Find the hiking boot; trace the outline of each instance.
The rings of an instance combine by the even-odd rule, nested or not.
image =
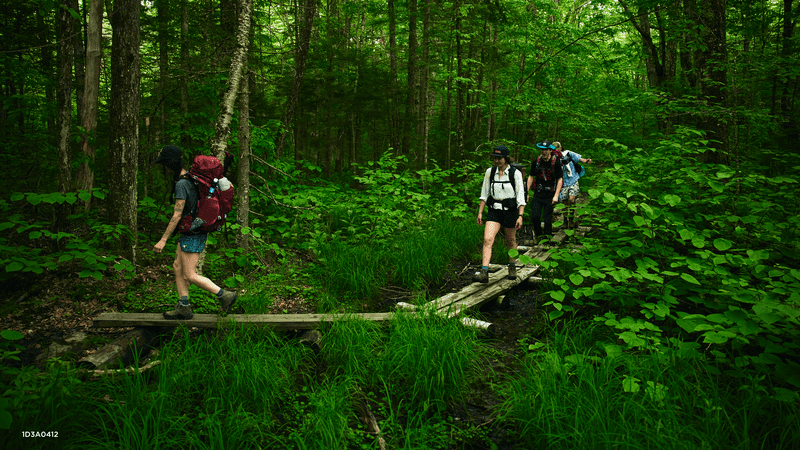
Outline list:
[[[193,313],[190,305],[183,305],[180,303],[178,303],[174,310],[163,313],[163,318],[170,320],[188,320],[192,319]]]
[[[473,282],[486,283],[488,283],[488,271],[485,269],[481,268],[480,271],[476,272],[473,277]]]
[[[508,269],[508,273],[507,278],[512,280],[517,278],[516,264],[509,264]]]
[[[218,297],[224,312],[228,312],[235,303],[238,297],[237,293],[233,291],[228,291],[224,290],[221,296]]]

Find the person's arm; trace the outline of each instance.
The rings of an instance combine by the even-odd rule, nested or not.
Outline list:
[[[592,163],[592,159],[591,158],[587,159],[581,158],[580,161],[580,163],[586,163],[590,164]]]
[[[559,177],[557,181],[556,187],[555,194],[552,200],[552,204],[554,204],[558,203],[560,195],[560,192],[562,188],[563,184],[563,178]]]
[[[486,204],[484,200],[480,200],[479,209],[477,217],[477,224],[479,225],[483,225],[482,220],[482,215]]]
[[[531,175],[529,175],[526,182],[526,191],[528,191],[531,189],[533,182],[533,176]]]
[[[154,246],[153,251],[156,253],[161,253],[166,245],[168,239],[172,234],[176,228],[181,219],[186,199],[178,199],[175,204],[172,216],[168,224],[165,232],[159,242]]]

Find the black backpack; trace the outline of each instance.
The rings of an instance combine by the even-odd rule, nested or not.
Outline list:
[[[493,193],[493,184],[498,183],[502,184],[511,183],[514,194],[514,198],[501,200],[503,203],[504,208],[513,209],[516,205],[516,200],[517,188],[515,175],[517,168],[514,163],[513,165],[509,165],[508,171],[510,182],[500,181],[495,181],[495,176],[497,172],[497,166],[492,166],[490,174],[490,181],[489,196],[487,200],[487,205],[492,206],[495,201],[492,195]],[[523,186],[524,184],[524,176],[523,178]]]
[[[562,168],[566,168],[569,162],[572,162],[577,174],[578,174],[579,178],[581,177],[581,173],[583,170],[582,166],[577,162],[576,162],[570,158],[566,158],[566,157],[567,152],[572,152],[570,151],[565,151],[563,154],[564,158],[562,160]]]

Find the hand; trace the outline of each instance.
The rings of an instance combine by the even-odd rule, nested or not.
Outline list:
[[[479,213],[477,217],[477,223],[478,225],[482,225],[482,213]]]
[[[163,250],[166,244],[166,241],[162,239],[153,247],[153,251],[156,253],[162,253]]]
[[[517,219],[515,226],[515,229],[519,230],[521,228],[522,224],[522,216],[519,216]]]
[[[558,199],[559,195],[558,194],[554,196],[552,200],[552,204],[554,205],[558,203]]]

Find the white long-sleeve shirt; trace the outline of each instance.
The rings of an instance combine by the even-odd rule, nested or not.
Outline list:
[[[486,170],[481,192],[480,200],[486,202],[490,194],[496,202],[491,207],[495,209],[503,209],[500,200],[514,198],[514,186],[509,177],[510,166],[506,168],[501,177],[499,167],[496,171],[495,178],[495,183],[490,183],[490,178],[492,169],[491,167]],[[525,186],[521,170],[515,169],[516,189],[516,195],[517,207],[526,205],[525,198]]]

